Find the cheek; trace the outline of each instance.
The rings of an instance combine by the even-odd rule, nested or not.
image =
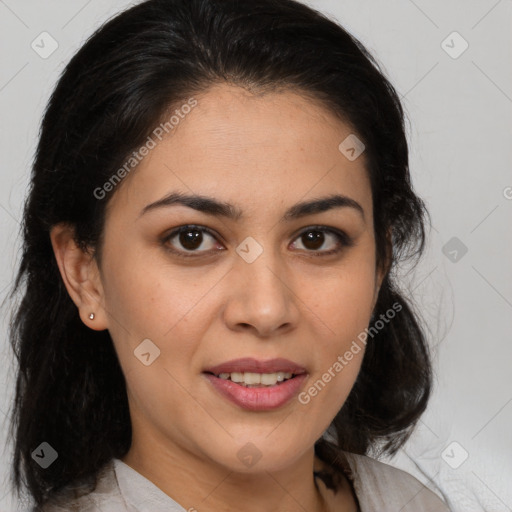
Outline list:
[[[315,371],[303,396],[302,403],[318,408],[318,414],[324,414],[326,423],[330,416],[334,416],[343,404],[351,390],[360,370],[366,346],[363,334],[368,326],[373,304],[375,289],[375,272],[373,259],[368,256],[355,255],[327,278],[321,280],[321,287],[317,282],[314,311],[318,324],[315,332],[325,332],[325,336],[315,336]]]
[[[177,289],[171,294],[170,285],[163,280],[161,271],[154,265],[142,264],[125,251],[122,259],[109,261],[108,272],[104,281],[105,305],[109,321],[108,329],[114,343],[125,376],[132,381],[133,387],[137,394],[142,394],[170,377],[162,372],[169,352],[176,352],[171,360],[178,359],[175,364],[181,365],[179,360],[187,356],[186,346],[182,346],[179,351],[175,351],[169,345],[175,337],[175,332],[183,325],[180,321],[185,313],[185,305]]]
[[[320,285],[318,280],[315,287],[312,280],[310,286],[315,289],[315,295],[316,311],[319,316],[331,330],[331,334],[341,341],[358,334],[360,330],[366,327],[371,315],[375,294],[375,270],[373,258],[361,257],[355,254],[341,266],[328,275],[322,277]]]
[[[148,422],[167,435],[173,432],[175,436],[182,429],[181,425],[192,425],[205,413],[201,406],[201,397],[194,396],[194,389],[181,373],[179,368],[175,366],[169,366],[169,361],[164,360],[165,354],[162,350],[162,355],[150,366],[146,367],[139,365],[124,370],[131,413],[132,422],[140,423],[141,430],[146,429]],[[179,410],[179,421],[176,415]]]
[[[127,248],[121,248],[118,252],[122,257],[112,257],[106,266],[104,291],[105,295],[105,307],[112,317],[110,324],[113,329],[118,330],[123,327],[127,330],[132,338],[149,337],[159,338],[168,331],[187,313],[187,307],[193,298],[193,287],[185,287],[178,276],[168,274],[170,269],[162,268],[162,261],[150,261],[151,254],[147,252],[147,258],[142,257],[141,252],[136,252]]]

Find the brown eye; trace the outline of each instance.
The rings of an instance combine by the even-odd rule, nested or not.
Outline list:
[[[185,253],[191,253],[190,256],[198,256],[202,253],[210,252],[215,245],[215,236],[210,231],[205,228],[197,226],[183,226],[173,231],[162,240],[162,243],[171,251],[180,255],[187,256],[190,255]],[[208,239],[213,240],[213,242],[208,243]]]
[[[179,243],[187,250],[194,250],[198,248],[201,244],[203,240],[203,235],[199,230],[195,229],[187,229],[186,231],[182,231],[177,235]]]
[[[301,243],[307,252],[318,253],[314,256],[319,256],[333,254],[341,251],[345,247],[353,246],[353,240],[349,237],[345,233],[332,228],[328,228],[323,226],[311,227],[299,234],[297,238]],[[328,247],[323,250],[320,249],[327,243]]]
[[[318,231],[308,231],[302,234],[302,240],[305,246],[309,249],[314,250],[318,250],[323,245],[325,237],[325,233]]]
[[[208,229],[204,227],[192,225],[185,225],[174,230],[162,239],[161,242],[169,251],[178,256],[189,257],[198,257],[212,252],[216,250],[224,250],[215,243],[218,240],[215,234]],[[300,249],[313,256],[326,256],[340,252],[343,248],[353,246],[353,240],[343,232],[336,229],[323,226],[311,227],[299,234],[297,238],[303,247],[294,247]],[[327,247],[322,250],[325,244]],[[294,246],[298,242],[294,242]]]

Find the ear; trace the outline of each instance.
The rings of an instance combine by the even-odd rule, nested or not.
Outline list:
[[[104,307],[104,294],[99,271],[96,262],[91,253],[83,251],[74,241],[74,227],[66,223],[60,223],[51,227],[50,236],[53,249],[62,278],[70,297],[78,308],[82,322],[93,330],[103,330],[108,328],[107,316]],[[94,320],[89,318],[90,313],[94,313]]]

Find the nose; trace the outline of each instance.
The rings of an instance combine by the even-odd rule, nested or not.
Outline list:
[[[298,305],[301,301],[294,290],[295,284],[292,274],[280,260],[278,255],[269,250],[264,250],[254,262],[250,263],[240,257],[234,262],[234,267],[229,274],[230,278],[227,284],[228,294],[227,304],[224,311],[224,320],[230,329],[236,331],[253,331],[254,335],[265,338],[286,333],[295,328],[300,317]]]

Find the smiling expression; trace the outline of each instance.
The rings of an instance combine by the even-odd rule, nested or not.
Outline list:
[[[196,97],[198,104],[167,137],[163,139],[120,185],[108,204],[101,267],[102,305],[107,313],[107,323],[126,379],[135,444],[150,439],[174,453],[181,451],[237,471],[246,470],[237,454],[249,442],[263,455],[257,465],[258,470],[273,470],[288,466],[316,442],[342,406],[355,382],[362,360],[363,350],[306,406],[296,399],[297,394],[318,380],[348,348],[357,335],[367,327],[382,278],[376,268],[371,189],[363,155],[351,162],[337,147],[353,131],[319,103],[290,91],[255,95],[235,86],[219,85]],[[212,367],[241,358],[252,358],[261,364],[282,357],[305,370],[278,406],[254,408],[242,406],[252,399],[261,404],[272,392],[267,388],[249,388],[212,375]],[[144,339],[149,350],[159,350],[159,355],[147,366],[134,353]],[[236,386],[240,404],[222,392],[219,386]],[[280,366],[256,368],[256,373],[276,373]],[[298,377],[273,387],[290,386]]]

